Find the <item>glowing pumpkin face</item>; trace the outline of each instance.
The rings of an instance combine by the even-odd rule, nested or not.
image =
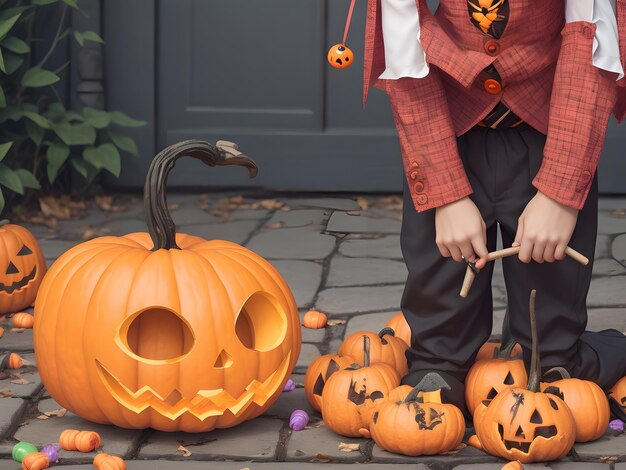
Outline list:
[[[35,238],[30,231],[23,227],[2,221],[0,225],[0,276],[0,314],[16,312],[30,306],[34,302],[42,279],[46,271],[46,265],[44,256]]]
[[[131,428],[152,428],[168,431],[204,432],[217,427],[229,427],[262,414],[277,398],[295,365],[300,349],[299,317],[293,297],[285,281],[269,263],[248,249],[227,241],[207,241],[197,237],[174,233],[174,226],[166,209],[164,187],[167,173],[158,163],[169,169],[179,155],[199,155],[214,164],[229,164],[232,160],[210,144],[191,141],[165,150],[155,160],[149,174],[160,186],[153,188],[147,183],[148,219],[150,234],[138,233],[120,237],[104,237],[81,244],[66,252],[53,266],[43,282],[35,314],[35,350],[45,386],[53,398],[63,406],[88,420]],[[242,155],[231,159],[255,170],[254,164]],[[65,332],[61,341],[57,331]]]
[[[350,66],[354,61],[354,55],[351,49],[343,44],[336,44],[329,49],[328,56],[328,60],[331,66],[340,69],[344,69]]]

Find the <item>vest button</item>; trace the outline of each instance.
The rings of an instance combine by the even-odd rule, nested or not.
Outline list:
[[[501,93],[502,89],[502,86],[497,80],[493,79],[487,79],[484,83],[484,87],[487,92],[494,95]]]
[[[485,50],[489,55],[493,56],[497,55],[500,51],[500,46],[498,42],[494,40],[489,40],[485,42],[484,47]]]
[[[419,181],[414,184],[413,188],[416,193],[420,193],[424,190],[424,186],[423,182]]]
[[[415,170],[410,172],[410,177],[412,180],[416,180],[418,176],[418,172]]]
[[[426,194],[425,194],[422,193],[417,195],[416,200],[419,205],[423,205],[427,204],[428,200],[428,198]]]

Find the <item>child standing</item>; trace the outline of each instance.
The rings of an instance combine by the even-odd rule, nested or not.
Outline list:
[[[587,321],[586,298],[591,278],[597,228],[597,178],[595,173],[610,114],[622,121],[626,115],[626,81],[623,77],[626,48],[626,0],[442,0],[434,16],[423,0],[369,0],[366,37],[364,101],[370,85],[385,90],[389,98],[401,145],[405,175],[401,248],[409,272],[401,307],[412,331],[412,342],[407,354],[410,370],[403,382],[415,385],[428,371],[438,371],[451,386],[446,399],[464,408],[463,381],[479,347],[490,337],[492,317],[491,276],[494,264],[486,264],[486,253],[495,249],[498,224],[504,246],[520,245],[520,255],[502,260],[508,299],[508,331],[523,346],[526,361],[530,350],[528,303],[530,290],[536,287],[542,368],[565,367],[573,376],[592,380],[607,389],[626,373],[626,337],[614,329],[596,333],[584,332]],[[457,295],[466,269],[461,260],[475,261],[482,270],[466,300]],[[588,267],[564,258],[567,245],[591,258]]]

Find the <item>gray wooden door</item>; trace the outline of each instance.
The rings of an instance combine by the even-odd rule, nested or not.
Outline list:
[[[248,180],[244,172],[236,168],[206,170],[196,161],[181,161],[171,178],[171,186],[215,187],[252,186],[275,190],[364,191],[399,191],[402,180],[399,147],[388,103],[383,93],[373,89],[366,111],[361,106],[363,44],[366,0],[358,1],[348,43],[355,53],[355,66],[341,71],[330,68],[325,59],[327,48],[341,40],[349,0],[108,0],[102,4],[106,47],[107,98],[109,106],[150,121],[150,126],[136,131],[142,153],[140,160],[124,159],[121,179],[108,181],[111,186],[140,187],[150,160],[156,151],[176,141],[193,138],[215,141],[221,139],[233,140],[259,164],[260,172],[257,180]],[[619,149],[626,148],[626,127],[611,125],[601,171],[601,188],[606,192],[626,192],[626,161]]]

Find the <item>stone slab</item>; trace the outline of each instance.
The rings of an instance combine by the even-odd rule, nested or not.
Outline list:
[[[596,260],[600,259],[609,258],[611,257],[611,250],[612,238],[611,236],[598,234],[596,239],[595,256]]]
[[[384,463],[395,463],[393,462],[404,463],[427,464],[435,466],[442,465],[451,466],[455,464],[478,463],[486,463],[499,461],[498,459],[470,446],[467,446],[455,454],[443,456],[438,455],[434,456],[430,456],[410,457],[385,451],[374,443],[372,450],[372,457],[374,461]]]
[[[271,263],[279,272],[288,284],[295,298],[298,307],[303,308],[310,306],[321,283],[322,277],[322,265],[316,262],[299,260],[276,260]]]
[[[297,388],[290,392],[283,392],[274,405],[267,410],[264,416],[274,417],[285,420],[288,420],[291,414],[294,410],[299,409],[306,411],[311,416],[317,416],[318,420],[320,418],[319,413],[311,407],[306,398],[304,388]]]
[[[274,226],[279,225],[283,228],[299,228],[308,227],[314,230],[316,229],[319,231],[323,226],[330,215],[330,211],[321,209],[300,209],[302,210],[279,211],[275,212],[274,214],[266,224],[266,226]]]
[[[174,461],[162,460],[126,460],[127,470],[243,470],[272,470],[276,469],[283,470],[294,470],[294,462],[256,462],[242,461],[232,462],[181,460]],[[367,464],[367,470],[428,470],[428,466],[422,465],[374,464]],[[298,469],[307,470],[338,470],[346,467],[344,463],[315,463],[303,462],[298,464]],[[8,460],[0,460],[0,470],[20,470],[20,465]],[[92,464],[83,464],[81,465],[65,465],[61,468],[69,468],[73,470],[95,470]]]
[[[392,316],[396,315],[399,311],[395,311],[393,312],[385,312],[365,314],[357,315],[353,317],[348,321],[345,333],[345,337],[346,337],[358,331],[372,331],[377,332],[384,328],[387,322]]]
[[[18,377],[12,378],[10,377],[0,381],[0,390],[5,389],[10,389],[17,397],[24,398],[29,398],[38,392],[42,386],[41,380],[35,368],[31,367],[26,369],[22,368],[18,370],[9,372],[20,374],[21,378],[28,381],[28,384],[20,384],[12,383],[12,381],[18,379]]]
[[[626,197],[622,196],[608,195],[603,195],[599,197],[598,204],[598,208],[601,210],[626,209]]]
[[[322,197],[318,198],[282,198],[283,202],[292,208],[297,208],[316,207],[339,210],[346,211],[359,210],[360,208],[358,204],[353,199],[345,198],[327,198]]]
[[[176,433],[154,432],[140,450],[139,458],[143,459],[158,458],[169,459],[183,457],[177,449],[181,441],[201,444],[187,446],[194,460],[212,458],[270,460],[274,459],[279,438],[279,431],[284,426],[281,420],[262,417],[230,429],[217,429],[208,433],[191,434],[187,433]],[[205,443],[200,442],[211,439]]]
[[[75,246],[78,242],[62,240],[39,240],[39,243],[42,250],[46,259],[55,259],[62,255],[65,252]]]
[[[464,464],[453,467],[456,470],[502,470],[503,465],[507,463],[505,460],[499,460],[499,463],[484,463]],[[540,469],[544,470],[548,470],[552,468],[542,463],[538,463],[536,464],[524,464],[524,470],[536,470]],[[603,464],[602,468],[609,470],[609,466]]]
[[[611,253],[614,259],[618,261],[624,265],[626,265],[626,234],[622,234],[614,239],[611,245]]]
[[[617,217],[613,216],[607,211],[600,210],[598,214],[598,233],[608,235],[626,233],[626,217]]]
[[[181,233],[186,233],[190,235],[197,236],[207,240],[225,240],[239,244],[243,244],[258,225],[258,221],[252,220],[237,221],[211,224],[189,225],[182,225],[176,229]]]
[[[131,219],[118,219],[107,222],[101,226],[109,230],[106,235],[111,235],[118,236],[125,235],[136,232],[147,232],[147,228],[145,220],[142,218],[135,218]]]
[[[408,273],[404,262],[392,260],[376,258],[351,258],[339,256],[335,256],[332,260],[326,285],[330,287],[345,286],[357,286],[386,284],[405,283]]]
[[[605,463],[578,462],[550,462],[549,468],[553,470],[604,470],[609,470],[609,464]]]
[[[349,238],[343,241],[339,248],[339,252],[345,256],[352,257],[371,257],[395,259],[402,259],[402,254],[400,246],[400,239],[399,235],[389,235],[380,238],[366,239]]]
[[[319,427],[314,427],[297,432],[293,431],[288,442],[287,455],[287,460],[308,461],[314,458],[318,454],[323,454],[334,460],[345,462],[363,462],[366,458],[365,449],[368,441],[365,439],[358,439],[339,436],[329,429],[326,425],[323,424]],[[338,449],[338,445],[342,442],[347,443],[360,443],[361,452],[343,452]]]
[[[611,432],[607,432],[603,437],[595,441],[587,443],[579,443],[575,444],[574,448],[576,452],[580,457],[587,458],[591,457],[596,458],[614,456],[626,456],[626,433],[622,433],[617,435]]]
[[[19,331],[11,331],[13,327],[9,320],[2,323],[2,326],[5,330],[3,335],[0,339],[0,350],[16,352],[29,351],[33,351],[33,334],[32,329],[26,329]]]
[[[588,323],[586,329],[590,331],[598,331],[610,328],[614,328],[620,331],[626,331],[626,308],[607,308],[605,309],[588,309]]]
[[[626,267],[613,259],[599,259],[594,261],[593,270],[592,276],[611,276],[622,275],[626,274]]]
[[[365,215],[350,215],[345,212],[334,212],[328,223],[327,231],[331,232],[350,233],[372,233],[399,234],[401,225],[400,221],[381,217],[376,218]]]
[[[247,247],[266,258],[273,259],[302,259],[306,260],[325,259],[335,248],[336,243],[335,237],[317,232],[306,227],[304,228],[266,229],[261,230],[258,234],[252,237]]]
[[[327,314],[336,315],[340,314],[378,311],[399,310],[402,294],[404,289],[404,285],[392,285],[388,286],[356,287],[331,288],[320,291],[316,303],[316,307]]]
[[[311,362],[320,356],[320,352],[318,348],[314,345],[309,343],[303,343],[301,350],[300,355],[296,364],[296,369],[306,371],[306,370]]]
[[[587,299],[587,306],[592,307],[619,306],[626,306],[626,276],[614,276],[610,277],[593,279],[592,281]]]
[[[4,438],[8,431],[14,426],[19,423],[27,406],[27,402],[25,400],[18,398],[0,398],[0,439]]]
[[[320,343],[324,340],[326,333],[328,327],[316,329],[307,328],[302,325],[304,314],[309,310],[304,310],[300,312],[300,320],[302,336],[302,343]]]

